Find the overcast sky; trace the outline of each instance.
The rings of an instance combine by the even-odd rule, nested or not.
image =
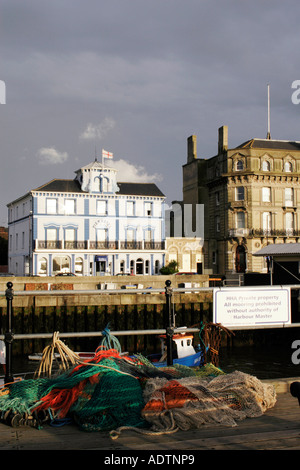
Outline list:
[[[7,225],[7,203],[54,178],[74,178],[76,170],[94,160],[96,151],[100,158],[102,148],[114,154],[113,162],[119,169],[119,181],[154,181],[167,197],[167,202],[182,198],[182,166],[187,160],[187,138],[193,134],[197,135],[197,153],[199,158],[210,158],[217,153],[218,127],[229,125],[229,147],[234,147],[251,138],[265,138],[267,133],[267,85],[270,84],[271,106],[271,138],[286,140],[300,140],[300,106],[292,103],[292,82],[300,80],[299,59],[300,43],[299,0],[26,0],[0,0],[0,79],[6,83],[6,104],[0,105],[1,178],[0,183],[0,225]]]

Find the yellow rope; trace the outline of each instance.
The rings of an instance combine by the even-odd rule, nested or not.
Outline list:
[[[52,344],[48,345],[44,350],[42,356],[41,362],[37,372],[36,373],[39,378],[43,374],[47,374],[50,378],[52,372],[53,362],[55,355],[55,350],[56,348],[61,360],[61,367],[63,370],[67,370],[69,361],[73,365],[79,362],[79,356],[71,350],[68,346],[59,339],[59,332],[54,332],[52,340]]]
[[[88,366],[90,365],[108,369],[112,370],[121,374],[130,376],[138,380],[138,378],[128,373],[119,370],[112,367],[96,363],[92,363],[81,360],[79,356],[75,353],[58,338],[59,332],[54,332],[53,336],[52,343],[45,348],[42,355],[42,359],[38,370],[36,373],[38,377],[45,374],[50,377],[52,372],[53,362],[55,352],[55,348],[60,356],[61,362],[61,366],[64,370],[68,370],[68,360],[73,364],[79,364]]]

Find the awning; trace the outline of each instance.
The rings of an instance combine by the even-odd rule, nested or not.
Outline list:
[[[283,243],[281,244],[272,244],[268,245],[255,253],[253,253],[253,256],[265,256],[263,257],[272,256],[300,256],[300,243]]]

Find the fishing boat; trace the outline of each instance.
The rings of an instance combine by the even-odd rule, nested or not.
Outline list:
[[[186,327],[177,328],[177,332],[172,336],[174,348],[172,352],[172,360],[173,364],[179,364],[190,367],[199,367],[203,365],[204,361],[203,353],[199,345],[195,349],[193,345],[193,335],[187,332]],[[55,333],[54,344],[60,343],[61,348],[56,352],[52,346],[53,359],[60,361],[61,358],[60,351],[63,355],[65,359],[65,353],[70,353],[83,361],[92,359],[95,355],[95,351],[91,352],[74,352],[70,350],[59,340]],[[147,358],[151,362],[157,367],[167,367],[167,358],[166,335],[160,335],[159,337],[161,341],[161,353],[148,355]],[[122,356],[128,355],[128,352],[121,352],[121,347],[117,339],[111,335],[108,326],[102,333],[104,337],[100,344],[108,349],[114,348],[118,350]],[[30,354],[27,358],[31,361],[42,361],[45,351],[43,352]],[[50,349],[49,345],[46,349]]]
[[[190,367],[201,367],[204,362],[204,358],[203,353],[200,346],[195,349],[193,345],[193,335],[188,333],[184,331],[185,327],[179,329],[184,330],[176,333],[172,337],[175,347],[172,352],[172,360],[173,364],[178,364]],[[167,360],[166,335],[160,335],[159,337],[161,341],[161,354],[152,354],[146,357],[157,367],[167,367]]]
[[[77,352],[75,353],[80,359],[85,360],[94,358],[95,352]],[[29,355],[28,358],[31,361],[41,361],[43,356],[43,353],[33,353]],[[61,359],[61,357],[59,353],[54,353],[53,356],[54,359],[59,360]]]

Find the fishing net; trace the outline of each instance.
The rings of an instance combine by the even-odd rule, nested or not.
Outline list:
[[[4,387],[0,392],[0,411],[2,420],[11,423],[28,423],[30,418],[37,428],[45,422],[55,425],[71,421],[77,423],[80,429],[86,431],[110,431],[111,438],[117,438],[125,428],[147,433],[164,433],[187,429],[211,422],[233,425],[236,421],[249,416],[257,416],[273,405],[276,399],[273,387],[264,385],[258,379],[239,372],[226,374],[211,364],[207,364],[200,368],[191,368],[179,365],[157,368],[141,355],[131,357],[121,355],[118,350],[99,347],[92,359],[86,360],[55,377],[37,378],[13,383]]]
[[[155,379],[148,380],[144,393],[146,404],[141,414],[147,422],[151,424],[153,431],[186,430],[199,427],[204,424],[220,424],[234,427],[238,421],[250,417],[257,417],[261,415],[269,408],[273,407],[276,402],[276,394],[273,386],[262,382],[255,377],[238,371],[228,374],[223,374],[213,378],[210,376],[199,378],[192,377],[175,380]]]

